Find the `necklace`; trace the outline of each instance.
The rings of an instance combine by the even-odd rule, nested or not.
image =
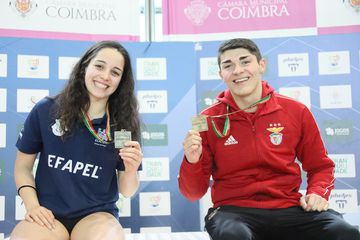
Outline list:
[[[96,130],[94,128],[90,119],[88,115],[82,111],[83,119],[85,125],[92,135],[98,140],[102,143],[107,144],[109,144],[112,140],[111,136],[110,121],[109,107],[107,105],[106,110],[106,115],[107,119],[105,133],[106,137],[104,137],[100,136]]]

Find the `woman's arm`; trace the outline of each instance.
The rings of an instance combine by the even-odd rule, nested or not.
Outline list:
[[[18,151],[16,157],[14,172],[16,186],[18,190],[22,186],[29,185],[35,187],[35,181],[32,172],[33,167],[37,154],[28,154]],[[23,187],[19,192],[20,197],[23,199],[24,204],[27,211],[34,207],[39,206],[39,202],[36,194],[36,190],[30,187]]]
[[[143,156],[140,145],[137,141],[129,141],[125,143],[125,147],[120,150],[119,155],[123,160],[125,168],[125,171],[120,171],[118,177],[118,189],[121,194],[125,197],[130,197],[135,194],[139,186],[139,178],[137,172],[142,161]]]
[[[54,228],[54,216],[51,211],[41,206],[38,199],[37,194],[34,177],[32,173],[33,166],[36,158],[37,154],[28,154],[18,151],[16,158],[14,171],[15,181],[16,185],[19,190],[19,194],[22,199],[26,209],[25,221],[26,220],[30,222],[35,222],[41,226],[45,226],[50,229],[50,230]],[[26,185],[31,186],[33,187],[27,187]]]

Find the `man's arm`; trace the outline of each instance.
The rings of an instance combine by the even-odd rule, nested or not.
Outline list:
[[[307,184],[308,182],[306,197],[302,201],[302,205],[305,210],[326,210],[328,206],[328,200],[331,191],[334,187],[334,172],[335,164],[328,156],[318,128],[314,118],[308,109],[306,107],[303,111],[302,124],[302,138],[297,148],[298,158],[302,163],[302,167],[307,173]],[[310,203],[310,206],[307,206],[306,203]],[[322,198],[317,198],[316,196],[320,196]]]
[[[183,143],[184,153],[185,155],[181,164],[178,182],[180,191],[186,198],[192,201],[198,200],[206,193],[209,186],[209,181],[212,167],[211,156],[206,140],[205,134],[201,136],[197,131],[190,130],[187,135]]]

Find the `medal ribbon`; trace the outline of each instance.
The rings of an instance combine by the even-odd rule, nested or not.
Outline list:
[[[210,116],[210,120],[211,122],[212,128],[215,134],[218,138],[222,138],[227,136],[229,134],[230,130],[230,126],[229,115],[252,108],[259,104],[261,104],[265,102],[270,99],[271,94],[269,94],[262,98],[258,101],[252,104],[244,109],[238,110],[234,112],[230,113],[229,112],[229,105],[227,105],[226,114],[218,115],[214,116]],[[222,116],[226,116],[223,130],[222,132],[219,130],[213,118],[221,117]]]
[[[109,109],[107,105],[106,110],[106,115],[107,119],[106,126],[105,134],[106,134],[108,140],[106,141],[105,141],[102,139],[94,128],[90,119],[88,115],[82,111],[83,119],[85,125],[92,135],[98,140],[102,143],[107,144],[109,144],[112,140],[111,135],[110,122],[110,118]]]
[[[229,105],[227,105],[227,111],[224,126],[223,131],[221,132],[216,125],[215,120],[214,122],[213,117],[210,117],[212,128],[215,134],[218,138],[222,138],[227,136],[229,132],[230,128],[230,124],[228,110],[229,112]]]

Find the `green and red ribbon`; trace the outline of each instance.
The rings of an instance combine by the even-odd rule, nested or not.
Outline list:
[[[218,138],[222,138],[228,136],[228,135],[230,131],[230,124],[229,115],[252,108],[269,100],[271,95],[272,94],[269,94],[262,98],[258,101],[243,109],[235,111],[236,112],[229,113],[229,105],[227,105],[226,112],[226,114],[218,115],[214,116],[210,116],[209,115],[212,127],[212,128],[215,134]],[[222,131],[219,130],[214,120],[214,118],[223,117],[221,116],[226,116],[225,119],[224,127]]]
[[[92,135],[98,140],[102,143],[107,144],[109,144],[112,140],[111,136],[110,119],[109,108],[107,105],[106,109],[106,113],[107,121],[106,126],[105,133],[107,137],[107,141],[106,141],[100,137],[98,133],[94,128],[90,119],[88,115],[82,111],[83,119],[85,125]]]

